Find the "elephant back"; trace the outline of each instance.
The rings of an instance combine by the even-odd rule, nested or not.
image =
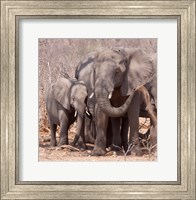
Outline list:
[[[94,88],[94,83],[93,68],[93,64],[96,54],[96,52],[92,52],[92,53],[87,54],[80,62],[77,67],[75,73],[75,78],[79,81],[83,81],[87,88],[88,92],[88,95],[89,97],[92,93]]]

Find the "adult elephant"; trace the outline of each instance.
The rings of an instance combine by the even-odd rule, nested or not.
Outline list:
[[[96,100],[98,105],[98,109],[96,117],[96,126],[97,134],[95,142],[95,146],[92,152],[92,155],[105,155],[106,137],[106,133],[107,127],[108,117],[121,117],[127,112],[130,126],[133,125],[132,120],[135,116],[133,116],[132,108],[131,104],[133,97],[136,98],[135,94],[138,87],[142,90],[142,86],[147,84],[151,85],[154,80],[156,76],[156,64],[153,58],[141,50],[133,48],[134,49],[129,48],[125,49],[120,48],[110,49],[101,51],[97,53],[93,63],[94,75],[93,73],[94,81],[94,89]],[[139,149],[138,129],[132,136],[132,140],[136,150]]]
[[[60,138],[59,145],[68,144],[68,130],[69,126],[73,123],[75,119],[74,114],[76,110],[77,113],[77,126],[76,135],[73,144],[77,143],[77,140],[80,148],[86,148],[83,140],[80,136],[82,136],[84,123],[84,114],[86,109],[86,105],[87,89],[83,82],[77,81],[76,79],[66,78],[61,78],[56,82],[48,87],[46,95],[46,110],[47,110],[50,127],[51,142],[50,140],[51,146],[57,146],[56,135],[56,131],[57,125],[60,125]],[[79,136],[80,140],[78,142]]]
[[[97,103],[96,98],[94,93],[95,87],[95,83],[94,70],[93,65],[96,54],[97,56],[97,51],[93,52],[91,52],[84,56],[83,58],[78,64],[76,68],[75,74],[75,78],[80,81],[84,82],[87,88],[88,94],[87,103],[88,113],[91,115],[85,115],[85,129],[84,127],[85,142],[92,143],[96,142],[95,141],[96,135],[96,117],[95,117],[97,110]],[[108,135],[107,133],[107,138],[108,148],[112,143],[112,133],[113,129],[116,128],[118,129],[120,128],[116,126],[116,124],[114,128],[112,127],[113,121],[110,120],[110,122],[107,129]],[[100,51],[104,49],[102,49],[97,50]],[[115,140],[118,140],[119,136],[118,138]]]

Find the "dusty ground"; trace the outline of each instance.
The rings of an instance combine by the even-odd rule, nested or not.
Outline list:
[[[105,156],[96,157],[90,155],[94,145],[90,144],[87,144],[87,150],[83,151],[78,151],[80,150],[76,148],[69,145],[64,145],[60,147],[51,147],[49,146],[50,142],[49,129],[41,129],[39,135],[39,161],[156,161],[157,157],[156,152],[152,153],[153,152],[150,153],[148,148],[144,147],[143,148],[144,155],[141,157],[130,155],[125,155],[125,151],[124,153],[123,150],[117,151],[111,151],[107,150],[107,152]],[[140,130],[141,134],[146,132],[149,125],[149,120],[142,118],[141,117],[140,122]],[[76,124],[75,124],[70,127],[69,134],[69,142],[71,142],[75,136]],[[57,131],[57,141],[59,138],[59,131]]]

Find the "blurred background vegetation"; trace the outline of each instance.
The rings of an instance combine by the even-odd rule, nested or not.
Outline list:
[[[101,48],[124,47],[135,47],[140,48],[147,53],[151,54],[157,52],[157,39],[119,39],[114,39],[39,39],[39,129],[48,131],[48,122],[46,110],[45,105],[45,94],[47,89],[50,84],[56,82],[62,71],[68,73],[70,77],[75,77],[75,70],[77,65],[80,61],[86,54],[94,51]]]

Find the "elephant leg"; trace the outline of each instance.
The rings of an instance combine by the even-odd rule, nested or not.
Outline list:
[[[86,146],[83,138],[80,136],[77,143],[77,147],[81,150],[84,151],[82,150],[86,150]]]
[[[85,115],[85,140],[86,142],[94,144],[95,143],[96,133],[95,116],[95,112],[96,102],[94,98],[91,98],[87,100],[87,103],[88,111],[90,114],[90,116]]]
[[[122,145],[125,151],[127,151],[128,147],[128,138],[129,124],[128,118],[127,116],[122,118],[121,129],[121,135]]]
[[[119,118],[111,118],[112,129],[112,133],[113,137],[112,138],[112,144],[111,146],[112,150],[116,150],[114,151],[120,150],[121,146],[122,148],[121,133],[121,117],[117,117]]]
[[[61,125],[60,130],[60,136],[59,145],[68,145],[68,125],[64,123],[64,124]]]
[[[93,119],[91,122],[91,129],[92,137],[93,145],[95,143],[96,133],[96,123]]]
[[[84,125],[83,123],[81,130],[80,129],[81,133],[80,136],[78,140],[77,145],[80,150],[85,150],[86,148],[85,142],[84,129]]]
[[[59,145],[67,145],[68,143],[68,136],[69,120],[69,114],[67,112],[63,112],[63,111],[59,113],[60,125],[60,136]]]
[[[113,138],[112,131],[112,127],[111,118],[109,118],[108,121],[107,131],[106,140],[106,147],[110,147],[112,144],[112,136]]]
[[[148,113],[150,117],[151,121],[151,124],[155,127],[157,124],[157,118],[153,109],[153,108],[151,104],[148,104],[145,109]]]
[[[155,126],[151,126],[150,129],[150,144],[153,152],[155,152],[157,148],[157,144],[156,146],[157,142],[157,125]]]
[[[130,127],[130,143],[132,143],[134,145],[132,150],[131,153],[133,155],[140,156],[144,155],[143,154],[140,147],[139,138],[139,121],[140,103],[140,94],[136,92],[133,98],[130,106],[128,110],[128,115]]]
[[[97,107],[96,118],[97,134],[96,136],[94,150],[93,148],[92,155],[95,156],[101,156],[105,155],[106,151],[106,134],[108,122],[108,116],[98,108]]]
[[[85,135],[85,142],[88,143],[94,144],[95,140],[92,135],[92,130],[93,132],[92,127],[93,124],[91,123],[93,123],[91,119],[89,117],[85,116],[85,131],[84,129]]]
[[[72,143],[71,144],[73,147],[77,142],[77,147],[81,150],[85,150],[86,148],[84,134],[84,114],[83,112],[79,112],[78,110],[78,113],[76,121],[76,131],[75,136]],[[71,125],[70,123],[69,127]]]
[[[151,101],[151,99],[149,93],[145,87],[144,86],[141,92],[141,100],[143,97],[143,101],[146,107],[145,106],[145,110],[149,113],[148,114],[150,117],[151,126],[150,131],[150,140],[151,146],[152,148],[155,144],[156,146],[157,140],[157,118],[156,113],[155,109],[156,110]]]
[[[145,87],[143,87],[144,89],[141,95],[143,97],[143,101],[146,107],[145,108],[145,109],[148,113],[151,119],[151,124],[155,127],[157,124],[157,118],[155,113],[153,107],[150,97],[149,93]]]
[[[51,124],[50,122],[50,138],[51,136],[50,141],[50,146],[54,147],[55,146],[57,145],[56,137],[56,133],[57,125],[55,124]]]

